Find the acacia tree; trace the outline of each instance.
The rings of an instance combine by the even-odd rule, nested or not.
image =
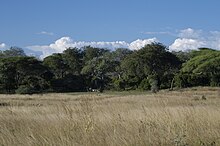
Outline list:
[[[14,93],[15,89],[17,88],[16,71],[16,59],[14,58],[4,58],[0,60],[0,76],[1,90],[3,90],[3,92],[10,93]]]
[[[111,59],[111,55],[108,53],[107,53],[102,56],[98,57],[96,57],[86,63],[83,68],[81,73],[88,77],[87,79],[89,82],[89,86],[91,87],[98,88],[101,92],[104,90],[105,84],[106,86],[109,82],[107,81],[110,80],[110,77],[114,71],[116,64],[116,62],[115,61]]]
[[[45,78],[45,75],[48,71],[46,67],[42,65],[42,62],[32,57],[11,57],[7,58],[4,58],[0,60],[0,75],[1,83],[2,87],[6,93],[13,93],[18,91],[18,93],[33,93],[40,92],[44,90],[49,87],[49,84]]]
[[[220,51],[218,51],[211,49],[206,48],[202,48],[197,51],[193,51],[192,53],[193,57],[183,65],[183,66],[180,73],[176,76],[177,80],[177,86],[182,87],[187,87],[194,86],[203,85],[220,86],[220,78],[219,80],[220,74]]]
[[[86,46],[82,48],[83,52],[82,51],[83,55],[83,60],[84,64],[89,61],[96,57],[98,57],[102,56],[107,52],[109,52],[109,50],[101,48],[97,48],[89,46]]]
[[[83,55],[81,51],[77,48],[69,48],[67,49],[63,52],[62,57],[65,63],[68,67],[68,72],[75,75],[80,75],[80,74],[82,67],[82,61]]]
[[[124,71],[124,75],[127,80],[133,79],[134,80],[133,84],[136,84],[137,87],[144,79],[147,79],[151,85],[151,87],[152,91],[156,92],[158,90],[161,83],[160,82],[163,76],[168,75],[173,77],[175,72],[181,64],[178,58],[173,54],[169,52],[167,48],[163,44],[159,43],[153,43],[147,45],[141,49],[128,56],[122,63],[122,67]]]
[[[55,78],[63,78],[66,74],[69,69],[67,64],[64,60],[61,53],[56,53],[58,54],[52,54],[52,55],[45,58],[44,57],[43,64],[48,67],[55,76]]]

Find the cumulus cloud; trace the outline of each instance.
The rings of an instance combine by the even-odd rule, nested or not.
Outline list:
[[[6,48],[6,44],[4,43],[0,43],[0,49]]]
[[[179,38],[176,39],[169,47],[170,50],[173,51],[180,51],[195,50],[202,47],[207,47],[212,48],[218,50],[220,50],[220,32],[218,31],[208,31],[208,32],[201,30],[196,30],[191,28],[187,28],[187,29],[180,30],[179,35],[178,33]]]
[[[130,43],[128,48],[132,50],[138,50],[148,44],[150,44],[154,42],[159,42],[157,38],[149,38],[151,39],[147,39],[143,40],[139,39]]]
[[[182,51],[195,50],[199,48],[200,47],[204,46],[206,44],[203,42],[198,40],[185,38],[178,38],[178,40],[177,38],[171,46],[169,46],[169,49],[172,51]]]
[[[158,42],[158,40],[156,38],[146,39],[143,40],[139,39],[133,42],[129,43],[128,43],[124,41],[106,42],[92,42],[78,41],[74,41],[69,37],[62,37],[53,43],[49,45],[39,46],[28,46],[27,48],[31,49],[35,51],[41,51],[43,55],[42,54],[41,58],[44,58],[54,53],[59,53],[63,52],[66,48],[72,47],[81,48],[85,46],[90,46],[100,48],[106,48],[112,50],[116,49],[117,48],[128,48],[132,50],[137,50],[143,47],[148,44],[152,43],[153,42]]]
[[[90,46],[100,48],[106,48],[112,50],[116,49],[117,48],[127,48],[133,50],[137,50],[143,47],[148,44],[150,44],[153,42],[158,42],[160,41],[156,38],[144,39],[138,39],[130,43],[123,41],[106,42],[102,41],[98,42],[74,41],[69,37],[63,37],[48,45],[39,46],[41,45],[32,46],[26,47],[34,51],[38,51],[42,52],[41,58],[44,58],[54,53],[61,53],[67,48],[72,47],[81,48],[85,46]],[[220,31],[207,31],[192,29],[193,28],[189,28],[178,31],[178,34],[174,35],[178,37],[174,41],[169,47],[170,51],[180,51],[195,50],[202,47],[207,47],[215,49],[220,50]],[[3,48],[6,44],[0,44]],[[155,32],[151,32],[152,34]],[[161,32],[164,33],[166,32]]]

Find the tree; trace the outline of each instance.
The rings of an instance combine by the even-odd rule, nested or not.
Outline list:
[[[14,91],[17,87],[16,81],[17,83],[16,76],[16,58],[4,58],[0,60],[0,77],[1,89],[4,94],[4,92],[9,93],[14,93]]]
[[[67,72],[69,69],[67,64],[64,60],[62,56],[62,54],[59,53],[55,54],[54,54],[45,58],[44,57],[43,64],[48,67],[55,76],[55,78],[63,78],[67,73]]]
[[[192,51],[188,51],[186,52],[182,51],[178,51],[178,52],[173,51],[172,54],[173,54],[183,63],[187,62],[192,56]]]
[[[83,58],[81,51],[79,49],[75,48],[69,48],[65,50],[62,55],[63,59],[65,63],[68,67],[69,70],[68,71],[73,74],[75,75],[79,75],[81,71],[82,67],[82,56]]]
[[[186,80],[189,82],[183,82],[186,83],[181,85],[181,86],[186,87],[193,86],[206,85],[219,86],[220,84],[218,78],[220,75],[220,51],[218,51],[211,49],[206,48],[202,48],[197,51],[193,51],[193,55],[194,57],[192,58],[184,64],[181,70],[180,76],[178,79],[181,80],[178,82],[182,82],[181,74],[182,75],[183,73],[186,77],[192,79],[190,80]]]
[[[99,89],[102,92],[104,89],[105,85],[107,85],[109,79],[110,79],[109,77],[114,70],[116,62],[110,58],[111,56],[108,52],[102,56],[98,57],[96,57],[86,63],[81,72],[83,74],[86,76],[88,76],[87,80],[89,81],[88,84],[90,87]]]
[[[44,78],[46,72],[47,74],[48,70],[44,65],[43,67],[42,62],[32,57],[7,57],[9,58],[4,58],[0,60],[0,76],[2,89],[5,90],[2,92],[10,93],[14,93],[15,91],[16,90],[22,86],[24,87],[31,87],[32,92],[39,92],[49,88],[49,84],[47,80]]]
[[[68,74],[68,75],[65,76],[65,77],[57,79],[53,79],[51,82],[51,86],[54,92],[77,92],[86,91],[86,87],[85,82],[83,76],[79,75]]]
[[[1,58],[5,57],[4,53],[0,50],[0,58]]]
[[[170,53],[164,45],[160,43],[153,43],[147,45],[141,49],[137,51],[136,51],[127,57],[122,63],[122,67],[124,71],[124,75],[126,79],[127,79],[129,83],[131,79],[135,82],[132,83],[136,86],[138,86],[142,80],[146,78],[148,79],[151,86],[152,91],[156,91],[158,90],[160,85],[161,85],[161,80],[164,75],[166,75],[174,77],[175,72],[177,71],[181,64],[179,60],[174,54]],[[171,80],[170,80],[166,82],[171,82]]]
[[[89,61],[96,57],[99,57],[103,55],[107,52],[109,52],[109,50],[101,48],[95,48],[90,46],[86,46],[83,48],[83,52],[82,53],[84,54],[83,59],[84,64]]]
[[[18,56],[22,57],[26,56],[26,55],[23,50],[24,49],[22,49],[18,47],[12,47],[8,50],[3,51],[4,56],[7,57],[20,57]]]

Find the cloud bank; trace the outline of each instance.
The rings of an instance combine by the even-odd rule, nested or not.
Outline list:
[[[147,39],[138,39],[134,41],[129,43],[124,41],[104,42],[100,41],[101,42],[97,42],[75,41],[73,40],[69,37],[63,37],[48,45],[39,46],[41,45],[30,46],[26,47],[34,51],[38,51],[43,53],[42,54],[39,58],[44,58],[54,53],[59,53],[63,52],[66,48],[72,47],[81,48],[85,46],[90,46],[100,48],[106,48],[112,50],[116,49],[117,48],[127,48],[133,50],[137,50],[153,42],[159,42],[159,41],[156,37]],[[170,51],[182,51],[195,50],[202,47],[207,47],[212,48],[218,50],[220,50],[220,31],[208,31],[198,30],[190,28],[186,28],[188,29],[179,30],[175,35],[177,37],[168,47]],[[155,34],[158,32],[149,32],[149,34]],[[5,43],[4,45],[2,42],[1,47],[5,47]],[[163,33],[168,33],[166,32],[160,32]]]
[[[202,47],[207,47],[212,48],[218,50],[220,50],[220,32],[218,31],[208,31],[208,32],[201,30],[196,30],[191,28],[187,28],[187,29],[180,30],[178,35],[176,36],[180,37],[176,39],[169,47],[170,50],[173,51],[180,51],[195,50]]]
[[[28,48],[35,51],[42,51],[43,56],[42,54],[40,57],[40,58],[44,58],[54,53],[59,53],[63,52],[66,48],[72,47],[81,48],[85,46],[90,46],[100,48],[106,48],[111,50],[115,50],[117,48],[128,48],[132,50],[137,50],[145,46],[145,45],[149,44],[153,42],[157,42],[159,41],[155,38],[145,39],[143,40],[139,39],[130,43],[128,43],[124,41],[106,42],[92,42],[78,41],[74,41],[69,37],[62,37],[53,43],[49,45],[40,46],[38,45],[34,46],[30,46],[26,47]]]

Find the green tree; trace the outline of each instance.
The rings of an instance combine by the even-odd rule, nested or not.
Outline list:
[[[89,61],[96,57],[98,57],[102,56],[107,52],[109,52],[109,50],[101,48],[97,48],[89,46],[85,46],[83,49],[83,52],[82,53],[84,54],[83,59],[84,64]]]
[[[110,58],[111,56],[108,52],[102,56],[93,58],[93,59],[87,62],[83,68],[81,73],[86,76],[87,76],[88,83],[87,83],[89,87],[96,88],[97,88],[102,92],[110,79],[109,75],[110,76],[111,76],[115,68],[116,62]]]
[[[181,70],[181,74],[179,75],[177,76],[181,76],[182,73],[183,74],[189,78],[191,78],[187,83],[180,85],[185,87],[188,86],[193,86],[206,85],[219,86],[220,82],[219,82],[218,78],[220,74],[220,51],[218,51],[211,49],[206,48],[202,48],[197,51],[194,51],[193,54],[194,57],[192,58],[184,64]],[[181,78],[178,79],[181,80]],[[177,81],[180,82],[182,81]]]
[[[62,54],[58,53],[56,54],[54,54],[45,58],[44,57],[43,64],[48,67],[55,76],[55,78],[63,78],[67,73],[67,72],[69,69],[67,62],[64,60]]]
[[[11,47],[10,49],[3,51],[4,56],[7,57],[20,57],[18,56],[22,57],[26,56],[26,55],[23,50],[24,49],[22,49],[18,47]]]
[[[0,72],[1,86],[3,90],[3,92],[10,93],[14,93],[15,91],[16,90],[22,86],[29,87],[36,87],[38,86],[40,88],[32,88],[32,92],[39,92],[45,90],[49,85],[48,81],[44,78],[46,73],[48,72],[47,68],[41,64],[43,63],[32,57],[7,57],[9,58],[4,58],[0,60]],[[45,84],[42,83],[44,82]]]
[[[127,57],[122,63],[122,67],[124,71],[124,75],[128,82],[132,82],[129,80],[132,80],[134,87],[134,84],[137,88],[138,86],[141,82],[143,80],[146,78],[148,79],[150,84],[151,84],[151,89],[156,92],[159,88],[161,84],[161,80],[162,78],[165,74],[174,77],[174,75],[178,69],[181,63],[177,57],[173,54],[169,52],[167,48],[163,44],[159,43],[153,43],[147,45],[141,49],[137,51],[136,51]],[[169,81],[166,81],[171,83],[170,79]]]
[[[0,78],[1,88],[1,92],[11,93],[15,92],[14,91],[17,87],[17,79],[15,78],[17,78],[16,74],[17,76],[16,69],[16,58],[4,58],[0,60]]]
[[[186,52],[182,51],[178,51],[178,52],[173,51],[172,54],[173,54],[183,63],[187,62],[192,56],[192,51],[188,51]]]
[[[71,74],[78,75],[80,74],[82,67],[82,60],[83,56],[81,51],[77,48],[69,48],[65,50],[62,55],[64,61],[68,67],[69,70],[68,70]]]

